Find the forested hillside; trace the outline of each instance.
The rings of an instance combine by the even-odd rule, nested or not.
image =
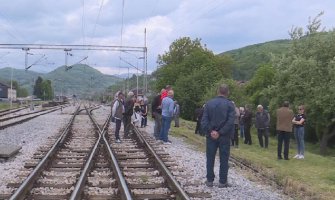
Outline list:
[[[87,65],[79,64],[74,66],[70,69],[66,70],[65,66],[58,67],[58,68],[46,74],[39,73],[29,70],[27,71],[23,69],[13,69],[13,80],[17,81],[20,87],[28,89],[31,93],[32,89],[32,84],[35,84],[35,82],[39,76],[46,80],[50,80],[53,88],[56,94],[60,94],[61,93],[70,95],[73,94],[82,95],[87,94],[91,94],[102,91],[122,79],[117,77],[103,74],[97,70]],[[10,81],[11,73],[11,68],[2,68],[0,71],[0,80],[8,83]]]
[[[292,45],[292,40],[277,40],[248,46],[241,48],[229,51],[219,54],[220,55],[227,55],[231,56],[234,61],[233,64],[233,78],[236,80],[247,80],[251,79],[256,71],[260,65],[266,64],[270,62],[272,56],[278,56],[284,54],[289,50]]]

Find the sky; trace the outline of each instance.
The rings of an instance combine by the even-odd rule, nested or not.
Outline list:
[[[28,44],[71,45],[95,45],[145,47],[144,32],[146,28],[147,66],[148,73],[157,69],[157,57],[168,51],[171,43],[181,37],[200,38],[203,44],[216,54],[254,44],[280,39],[289,39],[288,31],[294,26],[306,27],[310,17],[314,18],[320,12],[325,11],[321,18],[323,27],[327,30],[334,28],[335,18],[335,0],[329,0],[192,0],[56,0],[13,0],[1,2],[0,11],[0,44]],[[67,58],[68,65],[79,63],[87,64],[106,74],[118,74],[127,73],[128,69],[132,73],[140,73],[144,68],[143,52],[98,51],[78,50],[73,50]],[[27,66],[31,66],[30,70],[41,72],[49,72],[65,64],[65,52],[61,50],[42,50],[30,49],[27,58]],[[0,68],[11,67],[25,70],[25,51],[18,49],[0,49]]]

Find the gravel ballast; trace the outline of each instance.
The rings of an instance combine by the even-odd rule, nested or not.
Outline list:
[[[60,110],[44,115],[38,117],[18,125],[6,128],[7,129],[0,130],[0,144],[13,145],[18,145],[22,147],[22,148],[18,154],[6,160],[0,158],[0,194],[7,190],[6,187],[7,183],[14,178],[23,167],[26,161],[32,158],[34,153],[36,152],[39,147],[47,143],[49,137],[55,136],[59,133],[61,129],[65,127],[72,115],[71,115],[75,110],[76,107],[71,106],[69,107],[63,108],[63,111]]]
[[[281,191],[270,186],[268,186],[255,182],[251,182],[241,174],[237,170],[232,167],[229,168],[228,181],[231,187],[225,188],[218,188],[219,180],[218,182],[219,172],[219,158],[217,157],[214,170],[215,174],[214,187],[210,188],[205,185],[206,177],[206,157],[205,153],[194,150],[194,148],[183,141],[183,139],[170,136],[168,138],[172,141],[172,145],[164,145],[167,153],[169,153],[171,157],[175,159],[179,166],[181,166],[190,176],[186,182],[197,182],[202,183],[199,189],[203,189],[204,191],[209,192],[212,196],[212,200],[235,199],[257,200],[260,199],[274,200],[285,199],[290,199],[288,196],[281,194]],[[152,135],[152,131],[153,123],[149,122],[149,126],[145,129],[147,133]]]

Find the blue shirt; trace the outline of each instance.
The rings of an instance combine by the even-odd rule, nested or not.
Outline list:
[[[162,101],[162,116],[169,117],[173,117],[174,113],[174,102],[172,98],[170,97],[164,97]]]
[[[220,136],[229,137],[233,138],[234,132],[235,109],[235,107],[231,101],[226,98],[222,96],[217,96],[206,103],[203,115],[201,122],[201,126],[203,130],[206,134],[208,137],[212,130],[215,130],[219,132]]]

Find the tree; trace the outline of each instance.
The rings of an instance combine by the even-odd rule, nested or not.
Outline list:
[[[53,97],[53,90],[51,85],[51,81],[49,80],[43,80],[43,81],[41,85],[42,96],[43,100],[51,100]]]
[[[270,97],[268,96],[264,93],[265,89],[269,87],[274,84],[275,69],[270,65],[268,63],[267,65],[263,65],[259,67],[255,73],[255,74],[246,87],[246,94],[248,97],[250,102],[254,104],[255,105],[260,104],[265,105],[269,105],[269,103]]]
[[[17,81],[13,81],[13,86],[16,90],[17,94],[17,97],[24,97],[28,96],[28,90],[25,88],[20,87]]]
[[[335,31],[324,32],[319,32],[320,24],[319,20],[310,20],[311,24],[309,24],[307,32],[301,37],[292,37],[294,44],[289,54],[278,59],[274,60],[273,64],[276,70],[275,80],[275,84],[268,89],[268,93],[271,97],[271,107],[275,108],[280,103],[284,100],[288,100],[296,106],[300,104],[305,104],[307,109],[308,124],[314,127],[320,139],[320,152],[324,155],[327,151],[328,142],[335,136],[335,103],[334,105],[335,94]]]
[[[43,98],[42,84],[43,80],[39,75],[37,79],[35,82],[33,93],[33,95],[34,95],[38,98]]]
[[[232,74],[232,59],[228,56],[216,56],[210,51],[201,45],[200,39],[191,40],[190,38],[187,37],[181,38],[175,41],[170,45],[169,52],[165,52],[165,54],[159,56],[158,63],[161,65],[155,74],[156,78],[156,90],[159,91],[167,85],[172,85],[175,92],[175,98],[179,103],[182,109],[181,116],[186,119],[190,119],[193,117],[193,113],[196,108],[202,104],[203,91],[205,91],[213,85],[217,81],[223,78],[231,78]]]

